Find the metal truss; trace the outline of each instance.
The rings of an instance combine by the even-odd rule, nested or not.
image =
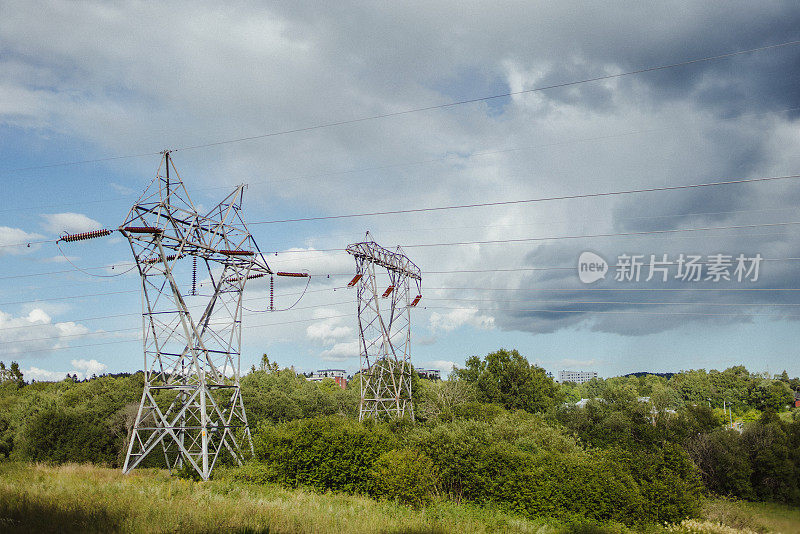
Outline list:
[[[356,275],[348,286],[357,286],[358,318],[360,338],[360,368],[361,398],[358,419],[384,417],[414,417],[411,383],[410,347],[411,331],[410,310],[421,300],[421,271],[398,247],[395,253],[379,246],[367,231],[365,242],[348,245],[346,251],[355,257]],[[376,274],[376,266],[387,272],[389,285],[379,284]],[[412,286],[417,292],[411,292]]]
[[[119,230],[128,240],[141,276],[143,341],[145,372],[144,389],[122,472],[128,473],[159,448],[169,469],[188,467],[206,481],[219,457],[226,453],[241,464],[240,441],[244,440],[252,453],[253,447],[240,389],[240,368],[242,297],[247,280],[273,274],[241,217],[241,203],[245,186],[241,185],[204,215],[200,214],[190,198],[171,160],[169,152],[165,151],[157,176],[132,208]],[[190,279],[192,284],[183,286],[177,281]],[[198,294],[198,281],[203,294]]]

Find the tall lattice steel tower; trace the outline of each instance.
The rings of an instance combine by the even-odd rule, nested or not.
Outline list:
[[[394,252],[378,246],[367,231],[366,241],[349,245],[346,250],[356,259],[356,274],[347,287],[357,286],[358,320],[360,339],[361,398],[359,412],[359,420],[382,416],[414,418],[411,384],[410,346],[411,326],[410,310],[420,302],[421,296],[421,271],[405,254],[400,247]],[[376,272],[376,266],[386,271],[388,278],[388,287],[380,286]],[[416,293],[411,292],[412,280]]]
[[[227,452],[241,463],[241,444],[252,450],[252,442],[240,390],[240,368],[242,298],[246,282],[250,279],[273,274],[241,216],[241,203],[245,185],[241,185],[203,216],[190,198],[173,164],[169,151],[165,151],[157,176],[134,205],[119,230],[128,240],[141,277],[145,376],[144,389],[122,472],[128,473],[159,448],[170,470],[188,465],[207,481],[219,457]],[[198,293],[198,270],[201,275],[203,294]]]

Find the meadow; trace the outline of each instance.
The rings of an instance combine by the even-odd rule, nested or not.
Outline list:
[[[633,531],[621,525],[566,524],[546,519],[532,520],[491,507],[438,500],[423,508],[414,508],[386,500],[375,500],[365,496],[287,488],[273,484],[248,484],[236,479],[231,471],[220,470],[214,480],[202,482],[179,478],[159,469],[143,469],[126,476],[118,470],[85,464],[49,465],[3,461],[0,465],[0,531],[12,533],[54,532],[189,533],[224,532],[289,534],[302,533],[492,533],[510,532],[551,534],[584,533],[668,533],[738,534],[779,532],[786,534],[800,532],[800,509],[774,503],[752,503],[714,498],[706,501],[701,518],[670,526],[652,525]]]

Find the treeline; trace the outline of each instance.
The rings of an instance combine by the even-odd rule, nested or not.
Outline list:
[[[771,377],[765,373],[751,373],[743,366],[736,366],[720,371],[691,370],[661,375],[645,374],[635,374],[607,379],[595,379],[580,385],[572,384],[563,384],[563,391],[571,401],[603,397],[605,390],[612,389],[632,393],[647,398],[657,410],[674,410],[691,405],[704,405],[715,408],[731,408],[736,416],[746,416],[751,420],[757,419],[762,411],[768,410],[779,412],[788,410],[795,401],[795,392],[800,391],[800,378],[790,378],[785,370],[779,376]]]
[[[516,351],[499,350],[482,357],[472,356],[445,381],[412,380],[416,421],[358,422],[359,377],[343,390],[331,380],[313,383],[291,369],[281,369],[266,358],[241,379],[241,388],[257,455],[235,475],[248,480],[372,495],[420,506],[435,498],[495,505],[529,517],[557,517],[564,520],[633,523],[676,521],[699,514],[702,494],[707,491],[754,500],[770,500],[800,504],[800,422],[797,409],[790,409],[799,380],[782,375],[774,379],[736,366],[722,371],[687,371],[668,376],[640,375],[559,385]],[[143,388],[143,374],[96,377],[90,380],[26,384],[16,365],[14,374],[3,366],[0,385],[0,458],[56,463],[87,462],[120,467]],[[746,421],[741,432],[724,428],[732,418]],[[722,404],[734,410],[723,417]]]

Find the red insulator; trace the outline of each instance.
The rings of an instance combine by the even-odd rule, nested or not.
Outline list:
[[[111,234],[113,230],[103,229],[92,231],[62,236],[58,241],[70,242],[91,239],[99,237],[103,237]]]
[[[275,273],[277,276],[290,277],[308,277],[311,276],[307,273],[284,272],[277,272]]]
[[[152,234],[163,233],[162,229],[155,227],[137,227],[132,226],[132,227],[124,227],[122,231],[134,234],[143,234],[148,233]]]
[[[219,253],[231,256],[250,256],[254,255],[254,251],[240,250],[218,250]]]
[[[394,288],[393,284],[392,286],[391,284],[385,291],[382,295],[382,298],[386,298],[387,297],[393,292]]]
[[[420,301],[422,297],[422,295],[417,295],[414,299],[410,305],[410,307],[415,307]]]
[[[266,276],[266,274],[264,273],[258,273],[254,274],[251,274],[246,277],[247,280],[260,278]],[[225,281],[230,283],[240,281],[242,280],[242,277],[238,276],[232,276],[226,279],[225,280]]]
[[[356,274],[353,279],[348,283],[347,287],[352,287],[357,284],[362,277],[362,275],[360,274]]]
[[[161,262],[161,258],[159,257],[152,257],[144,260],[144,263],[153,264]],[[181,257],[183,256],[172,255],[169,255],[165,257],[167,261],[171,261]]]

